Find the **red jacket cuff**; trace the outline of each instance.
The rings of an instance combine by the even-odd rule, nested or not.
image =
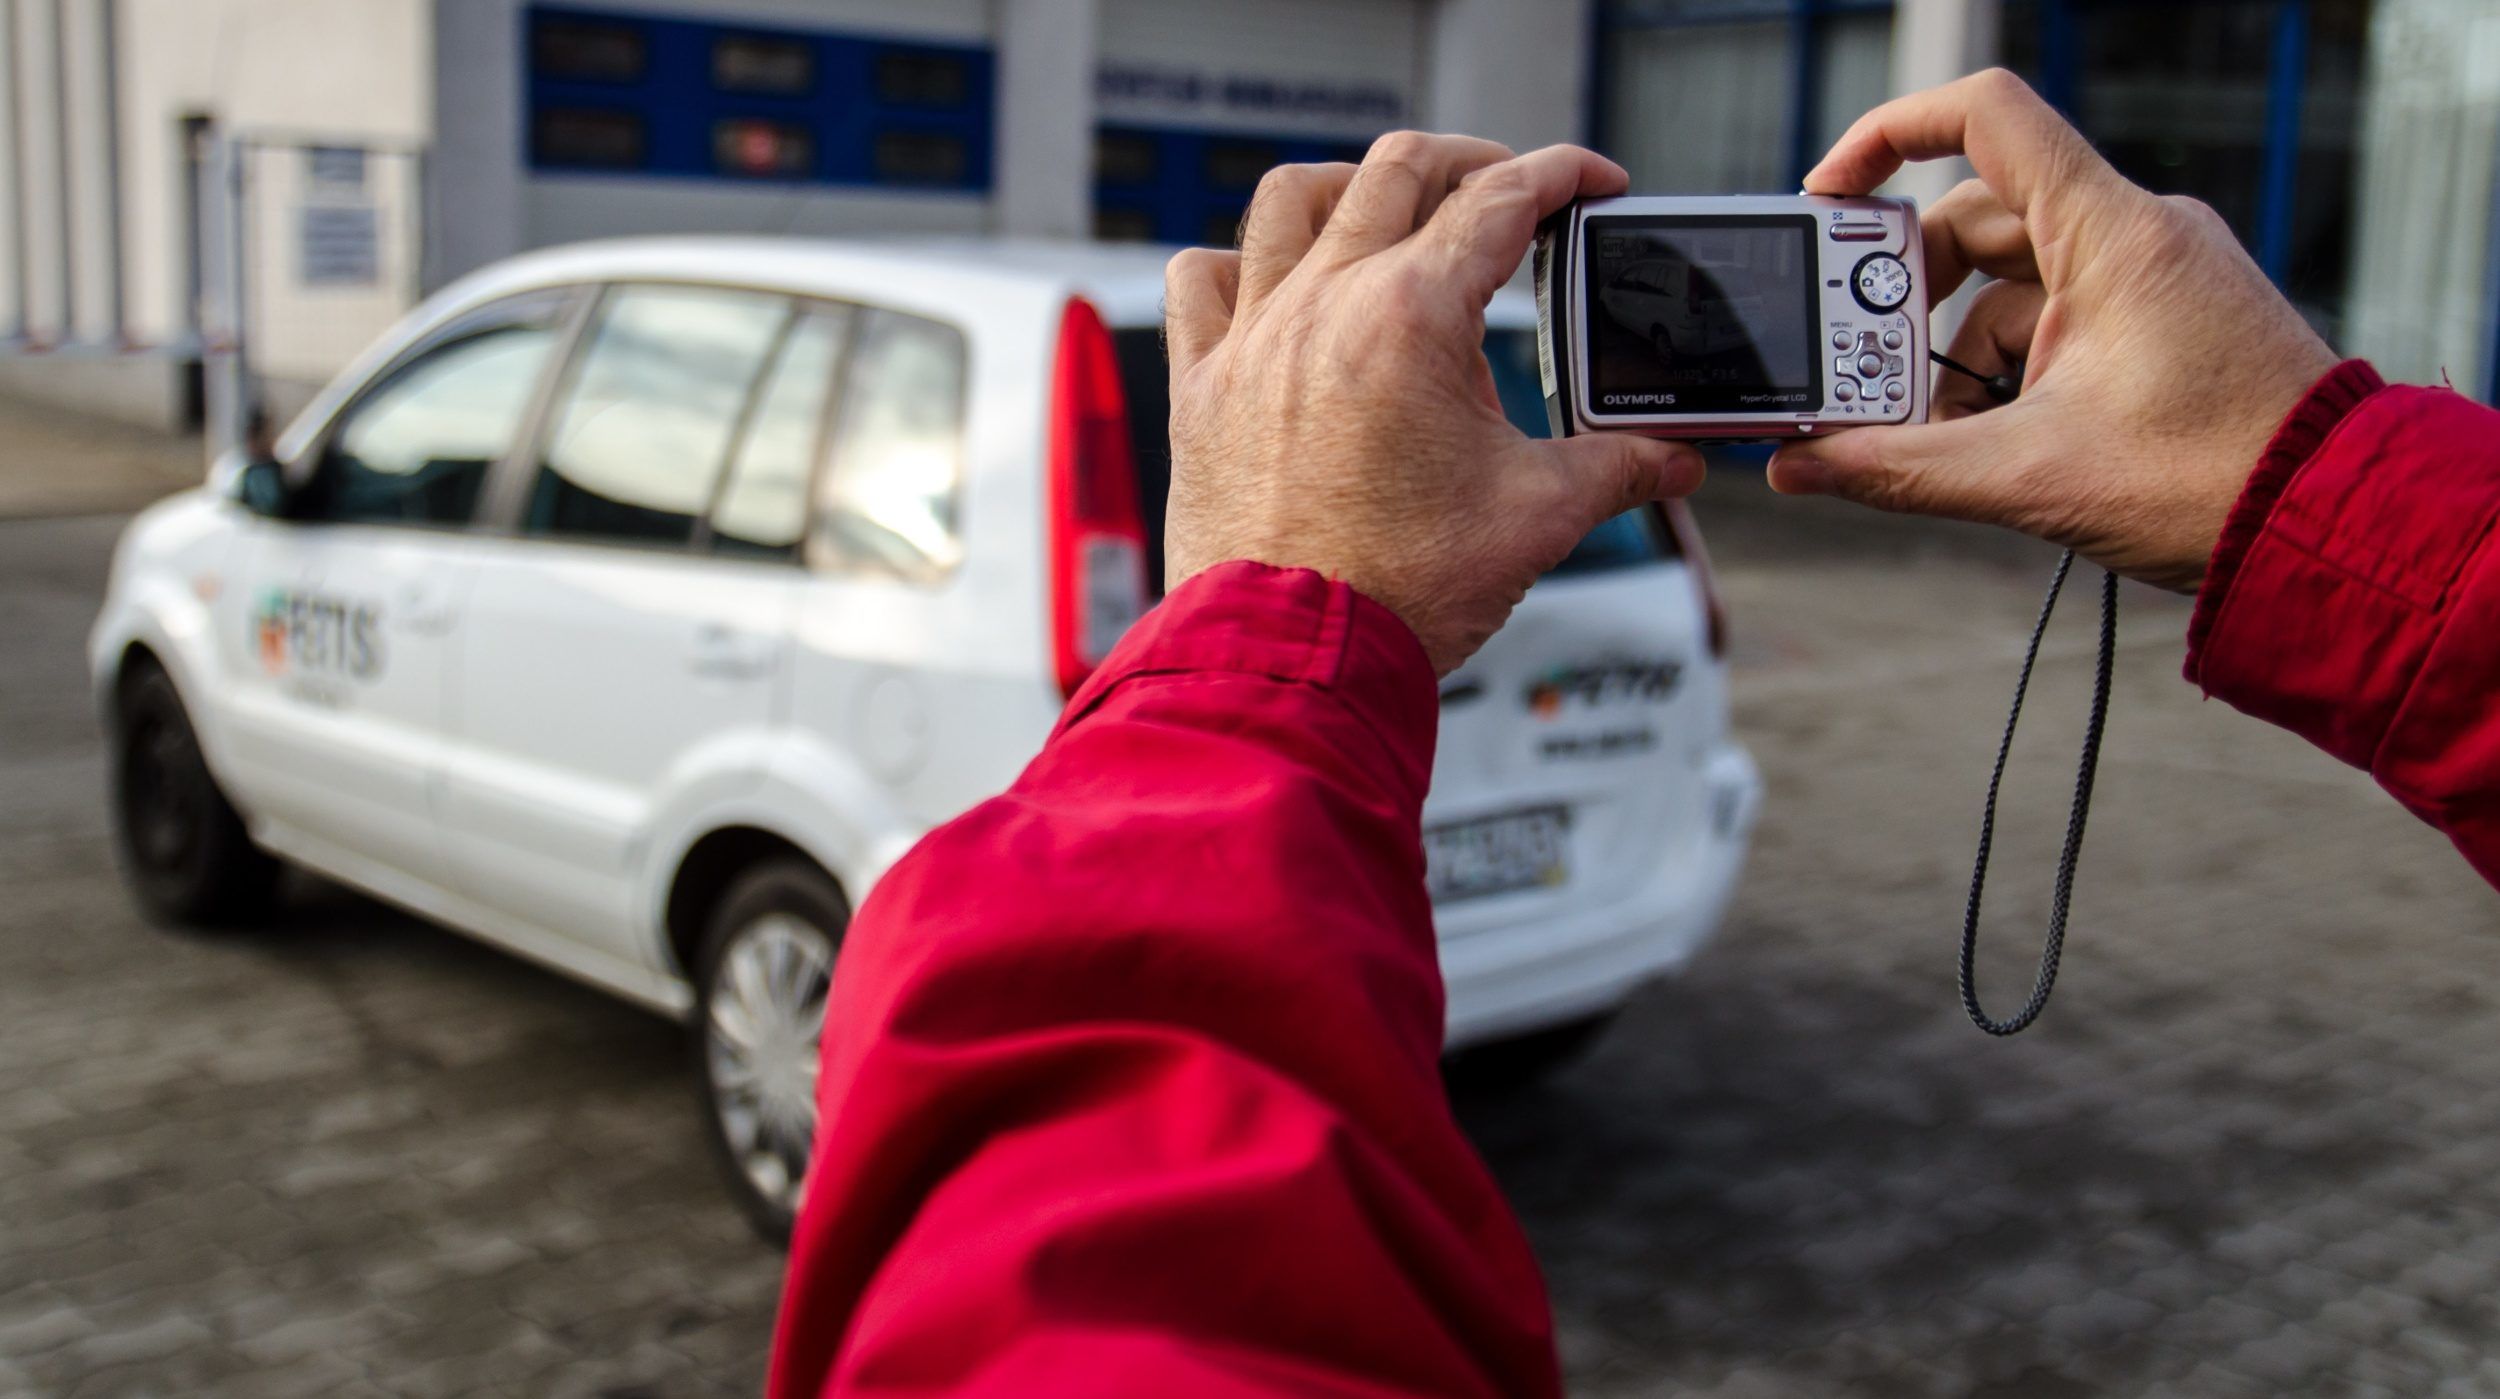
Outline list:
[[[2406,755],[2384,751],[2401,714],[2427,715],[2414,690],[2500,514],[2500,478],[2489,470],[2489,412],[2449,390],[2385,385],[2364,366],[2348,362],[2322,380],[2280,430],[2231,521],[2198,604],[2186,676],[2213,696],[2305,738],[2396,786]]]
[[[2343,361],[2314,384],[2280,424],[2261,456],[2228,518],[2211,557],[2196,602],[2189,629],[2186,677],[2207,690],[2201,675],[2203,653],[2219,613],[2244,560],[2295,475],[2355,407],[2386,384],[2366,360]]]
[[[1054,738],[1091,714],[1117,687],[1143,677],[1198,674],[1247,676],[1324,690],[1348,708],[1381,742],[1388,775],[1419,803],[1429,781],[1438,716],[1437,679],[1420,641],[1395,613],[1345,584],[1310,571],[1235,560],[1196,574],[1145,615],[1071,699],[1053,733]]]

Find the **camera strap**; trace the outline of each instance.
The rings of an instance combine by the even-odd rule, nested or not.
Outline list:
[[[2055,870],[2049,920],[2030,996],[2019,1012],[2003,1020],[1992,1019],[1981,1006],[1975,983],[1975,964],[1982,905],[2002,784],[2019,720],[2044,636],[2076,557],[2070,549],[2058,561],[2029,639],[1987,788],[1959,951],[1959,992],[1965,1012],[1977,1027],[1993,1036],[2011,1036],[2029,1027],[2046,1007],[2060,968],[2072,894],[2099,758],[2114,665],[2117,607],[2117,576],[2105,571],[2101,586],[2098,648],[2092,700],[2081,749],[2066,830]],[[2017,374],[1983,375],[1931,350],[1930,359],[1980,383],[1994,402],[2011,402],[2020,391]]]
[[[1983,898],[2001,789],[2014,737],[2042,641],[2076,555],[2069,549],[2058,562],[2028,643],[1987,789],[1960,944],[1959,987],[1963,1007],[1974,1024],[1991,1035],[2010,1036],[2028,1028],[2046,1007],[2059,971],[2074,881],[2096,774],[2113,673],[2117,608],[2117,576],[2104,572],[2101,589],[2098,650],[2092,700],[2081,749],[2065,835],[2056,866],[2048,925],[2029,1000],[2012,1017],[1994,1020],[1984,1011],[1977,993],[1974,968]]]

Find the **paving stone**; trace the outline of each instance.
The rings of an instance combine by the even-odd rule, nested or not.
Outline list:
[[[2033,1032],[2000,1043],[1962,1022],[1950,981],[1972,814],[2048,555],[1988,536],[1759,496],[1759,484],[1722,473],[1699,504],[1736,622],[1734,708],[1770,786],[1760,836],[1722,938],[1681,977],[1641,993],[1587,1062],[1536,1093],[1457,1095],[1462,1120],[1518,1206],[1546,1269],[1574,1393],[1924,1399],[2500,1394],[2500,904],[2437,836],[2415,825],[2362,775],[2199,698],[2176,678],[2184,605],[2130,589],[2102,779],[2059,999]],[[0,1016],[0,1394],[41,1396],[751,1396],[760,1388],[782,1259],[746,1234],[703,1149],[676,1027],[343,892],[307,881],[268,925],[212,937],[166,936],[135,917],[112,874],[97,731],[79,656],[116,526],[110,519],[0,524]],[[2043,722],[2016,744],[1983,972],[2020,986],[2070,773],[2072,731]],[[2067,618],[2034,680],[2041,706],[2079,697],[2090,675],[2084,623]],[[0,406],[0,441],[35,442]]]

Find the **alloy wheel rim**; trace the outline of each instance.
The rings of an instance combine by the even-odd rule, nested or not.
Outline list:
[[[774,912],[756,919],[734,934],[717,970],[706,1016],[706,1057],[715,1112],[724,1143],[742,1174],[761,1197],[785,1212],[795,1212],[803,1186],[817,1118],[815,1089],[834,950],[830,936],[795,915]]]

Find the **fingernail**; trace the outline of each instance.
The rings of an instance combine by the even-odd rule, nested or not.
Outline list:
[[[1831,475],[1824,463],[1808,457],[1793,455],[1774,455],[1765,471],[1768,483],[1776,493],[1795,495],[1819,495],[1827,492]]]

